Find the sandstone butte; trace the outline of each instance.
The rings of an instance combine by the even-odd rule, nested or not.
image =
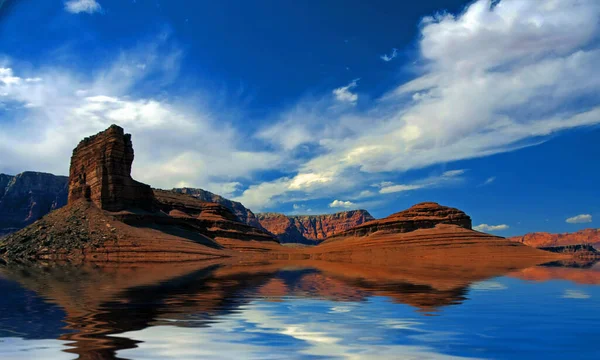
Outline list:
[[[283,247],[272,234],[244,223],[224,205],[202,201],[187,194],[153,189],[149,186],[133,180],[130,175],[134,154],[130,135],[114,124],[103,132],[85,139],[73,151],[69,180],[69,194],[67,206],[54,211],[27,227],[0,240],[0,256],[9,261],[19,259],[107,262],[164,262],[226,258],[285,261],[310,260],[340,261],[365,264],[404,265],[442,262],[472,267],[484,264],[489,269],[526,266],[566,258],[566,256],[536,249],[522,244],[472,230],[470,217],[458,209],[441,206],[435,203],[423,203],[380,220],[373,220],[345,230],[325,228],[319,237],[331,231],[343,230],[317,246],[302,248]]]

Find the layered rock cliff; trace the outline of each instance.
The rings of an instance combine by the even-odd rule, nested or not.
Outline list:
[[[133,158],[133,149],[130,135],[124,133],[123,128],[113,125],[105,131],[83,140],[72,153],[67,206],[51,213],[27,227],[0,240],[0,256],[10,259],[42,259],[110,261],[163,261],[204,259],[231,255],[222,241],[252,240],[277,244],[274,236],[239,222],[235,215],[222,205],[200,201],[190,196],[167,191],[157,190],[157,197],[150,186],[134,181],[130,175]]]
[[[49,212],[65,205],[67,201],[68,187],[68,178],[63,176],[57,176],[50,174],[38,172],[24,172],[15,176],[0,174],[0,236],[20,229],[36,221]]]
[[[199,200],[206,202],[216,203],[224,206],[237,216],[238,220],[242,222],[259,229],[263,229],[255,214],[250,210],[243,206],[241,203],[227,199],[221,196],[205,190],[196,188],[175,188],[171,190],[177,193],[189,195]]]
[[[440,205],[434,202],[426,202],[417,204],[406,210],[391,215],[382,219],[370,221],[337,234],[331,237],[366,236],[376,232],[393,233],[404,233],[422,229],[434,228],[437,224],[443,224],[456,225],[463,228],[471,230],[472,225],[470,217],[462,211],[457,209]]]
[[[276,236],[281,243],[295,243],[315,245],[322,241],[328,237],[335,235],[374,219],[366,210],[355,210],[351,211],[346,211],[333,214],[289,216],[277,213],[261,213],[257,214],[257,218],[263,228]]]
[[[534,247],[542,247],[561,246],[583,244],[588,244],[600,249],[600,229],[585,229],[571,233],[560,233],[556,234],[545,232],[538,232],[530,233],[520,236],[510,237],[508,240],[519,242]]]
[[[118,211],[130,208],[139,208],[147,210],[152,210],[154,203],[154,196],[150,186],[133,180],[130,175],[134,154],[130,134],[125,134],[121,127],[114,125],[96,135],[83,139],[74,150],[71,160],[69,183],[69,195],[68,202],[73,203],[80,199],[90,200],[101,209],[111,211]]]

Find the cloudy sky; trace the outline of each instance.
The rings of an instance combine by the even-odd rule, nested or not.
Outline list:
[[[600,2],[593,0],[481,0],[473,2],[438,0],[415,5],[397,1],[273,1],[55,0],[7,0],[0,8],[0,173],[15,174],[29,169],[67,175],[71,151],[80,139],[116,123],[132,134],[136,155],[133,177],[156,187],[200,187],[240,201],[255,211],[278,211],[288,213],[323,213],[364,207],[378,218],[423,201],[435,201],[468,211],[478,228],[507,236],[532,231],[572,231],[595,225],[600,217],[598,178],[600,103],[600,42]]]

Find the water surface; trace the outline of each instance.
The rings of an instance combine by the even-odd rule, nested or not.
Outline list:
[[[482,358],[497,359],[535,358],[556,359],[574,358],[589,359],[597,358],[598,325],[600,316],[600,269],[547,266],[501,273],[497,270],[476,272],[458,268],[423,267],[418,269],[374,268],[363,265],[323,263],[226,264],[207,262],[203,263],[93,266],[39,265],[3,266],[0,278],[0,359],[334,359],[339,358],[360,359],[377,358],[404,359]]]

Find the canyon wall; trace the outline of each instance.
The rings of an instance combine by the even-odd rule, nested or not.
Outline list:
[[[534,247],[544,247],[561,246],[583,244],[588,244],[600,249],[600,229],[594,229],[590,228],[571,233],[560,233],[536,232],[530,233],[520,236],[510,237],[508,240],[519,242]]]
[[[277,213],[260,213],[256,215],[262,227],[277,237],[281,243],[296,243],[314,245],[333,235],[340,233],[374,219],[366,210],[352,210],[333,214],[288,216]]]
[[[15,176],[0,174],[0,236],[20,229],[32,223],[53,210],[61,207],[65,205],[67,201],[68,185],[68,178],[64,176],[56,176],[51,174],[38,172],[24,172]]]

